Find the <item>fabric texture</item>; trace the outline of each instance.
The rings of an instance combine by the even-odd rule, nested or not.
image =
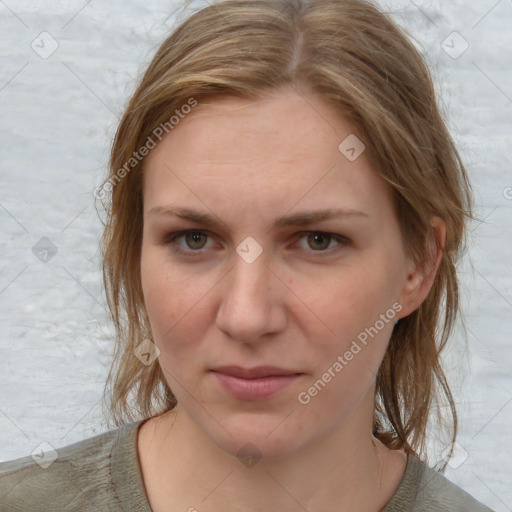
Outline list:
[[[0,463],[0,512],[75,512],[80,511],[89,512],[152,512],[146,495],[137,453],[137,433],[142,420],[55,450],[59,456],[45,469],[30,456]],[[465,492],[415,457],[409,455],[405,473],[401,483],[394,496],[380,512],[493,512]]]

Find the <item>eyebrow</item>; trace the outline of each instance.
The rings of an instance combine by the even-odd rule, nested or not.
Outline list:
[[[330,219],[351,217],[370,218],[367,213],[349,208],[331,208],[327,209],[301,212],[282,216],[275,221],[273,228],[280,228],[290,226],[305,226]],[[188,208],[165,206],[154,206],[147,214],[154,215],[176,216],[191,221],[211,227],[218,227],[226,224],[213,215]]]

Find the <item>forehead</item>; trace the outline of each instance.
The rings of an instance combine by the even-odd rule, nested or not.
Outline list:
[[[212,98],[200,103],[172,129],[146,158],[144,166],[144,209],[177,201],[185,196],[211,204],[218,204],[227,199],[232,203],[241,202],[248,208],[255,202],[260,208],[275,208],[277,204],[287,211],[300,201],[303,206],[315,206],[315,202],[330,197],[342,207],[360,209],[365,206],[377,213],[390,199],[390,193],[384,181],[371,168],[364,152],[352,162],[339,148],[340,144],[357,133],[357,127],[317,96],[307,92],[287,88],[275,91],[261,99],[246,99],[231,97]]]

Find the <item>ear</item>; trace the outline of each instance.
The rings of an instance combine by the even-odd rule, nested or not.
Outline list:
[[[446,241],[446,224],[440,217],[435,216],[431,218],[431,222],[437,241],[432,237],[429,238],[428,247],[431,257],[431,261],[427,259],[422,265],[416,265],[410,260],[408,260],[408,266],[404,283],[399,301],[402,306],[402,309],[396,318],[404,318],[417,309],[425,299],[432,288],[442,256]]]

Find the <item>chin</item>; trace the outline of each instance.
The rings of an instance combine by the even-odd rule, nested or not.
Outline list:
[[[272,438],[249,431],[249,432],[229,438],[224,438],[217,441],[217,445],[221,450],[230,455],[237,458],[248,467],[251,467],[259,461],[267,461],[283,459],[295,452],[298,447],[297,440],[288,439]]]
[[[286,414],[240,413],[229,419],[226,415],[222,423],[224,429],[220,428],[207,434],[217,447],[226,453],[238,458],[249,467],[260,459],[271,460],[280,459],[290,455],[307,443],[307,439],[302,439],[302,435],[307,431],[303,426],[295,423],[297,419],[286,418]]]

